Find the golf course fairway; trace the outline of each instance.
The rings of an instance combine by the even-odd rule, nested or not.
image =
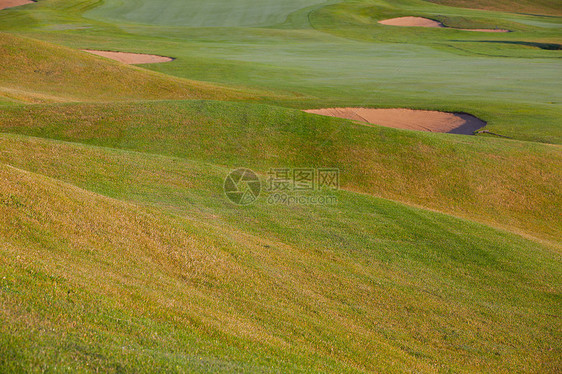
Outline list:
[[[562,365],[562,10],[556,0],[285,0],[46,0],[28,1],[0,0],[0,373],[177,373],[560,373]]]

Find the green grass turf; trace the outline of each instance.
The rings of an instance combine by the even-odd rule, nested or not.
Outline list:
[[[121,1],[107,1],[89,12],[88,16],[96,18],[107,19],[120,22],[124,21],[138,23],[195,27],[228,27],[251,26],[267,26],[283,22],[292,13],[306,7],[325,3],[325,0],[287,0],[283,1],[269,0],[233,0],[226,2],[222,0],[209,0],[205,1],[191,0],[172,0],[164,3],[145,0],[133,0],[125,3]]]
[[[347,188],[451,213],[505,227],[531,235],[537,235],[556,240],[562,236],[561,216],[562,196],[557,185],[562,176],[562,156],[558,147],[498,139],[423,133],[359,125],[348,121],[263,105],[199,101],[131,104],[76,104],[11,107],[0,112],[0,131],[9,132],[187,158],[233,167],[247,167],[265,172],[271,167],[336,167],[341,169],[343,182]]]
[[[239,0],[187,1],[39,0],[36,4],[0,11],[0,372],[445,372],[557,372],[561,366],[561,156],[559,145],[562,141],[561,56],[561,17],[549,16],[553,1],[502,0],[486,7],[528,13],[522,14],[457,8],[416,0],[301,1]],[[336,167],[341,170],[342,190],[333,193],[339,202],[329,206],[269,205],[265,193],[256,204],[242,209],[227,202],[222,189],[225,176],[235,167],[251,167],[264,179],[270,167]],[[306,114],[296,109],[337,105],[412,108],[470,112],[489,122],[486,129],[516,139],[424,133],[358,125],[349,121]],[[378,20],[408,15],[435,18],[452,27],[505,27],[515,32],[504,34],[381,26]],[[86,48],[160,54],[177,58],[171,63],[129,67],[77,51]],[[466,2],[450,0],[447,5],[467,6]],[[473,8],[487,5],[475,0]]]
[[[520,12],[535,13],[547,15],[555,15],[562,16],[562,8],[557,0],[517,0],[519,1],[505,0],[490,1],[484,0],[427,0],[436,3],[451,6],[501,11],[510,12]]]
[[[269,206],[262,202],[243,210],[226,203],[222,195],[222,180],[230,168],[178,158],[121,151],[3,134],[0,140],[2,148],[11,150],[2,156],[1,183],[2,299],[0,365],[5,370],[67,370],[145,372],[156,370],[213,371],[401,372],[406,368],[418,371],[553,371],[560,362],[556,312],[560,306],[560,253],[539,243],[484,226],[364,195],[340,191],[337,207]]]
[[[266,27],[193,27],[172,25],[144,25],[139,23],[110,21],[99,16],[93,2],[78,3],[55,0],[45,0],[36,4],[0,14],[0,28],[72,47],[154,53],[176,57],[175,62],[143,66],[149,69],[184,78],[276,92],[278,97],[263,99],[268,103],[301,108],[339,105],[385,107],[405,107],[473,112],[489,122],[489,130],[511,137],[524,140],[560,143],[562,138],[559,123],[562,115],[560,50],[540,49],[537,45],[562,44],[560,34],[561,18],[453,8],[415,0],[402,0],[389,4],[379,1],[333,2],[314,5],[291,13],[285,21]],[[376,20],[405,15],[416,15],[439,18],[454,27],[508,27],[516,32],[496,34],[440,29],[401,28],[379,25]],[[254,15],[267,14],[267,4],[246,1],[257,8]],[[200,20],[212,20],[213,14],[209,9]]]
[[[180,79],[122,64],[86,53],[35,40],[19,37],[0,32],[0,97],[4,96],[4,100],[12,99],[27,102],[100,101],[127,101],[144,99],[187,98],[247,99],[252,97],[250,93],[210,84]]]

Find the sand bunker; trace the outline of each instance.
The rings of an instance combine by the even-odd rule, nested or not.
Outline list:
[[[127,64],[140,64],[159,63],[173,61],[174,59],[169,57],[154,55],[123,52],[100,51],[96,50],[83,50],[83,51],[100,56],[104,57],[121,62]]]
[[[401,17],[380,21],[378,23],[385,25],[397,26],[418,27],[444,27],[444,25],[440,22],[433,20],[421,17]]]
[[[358,108],[330,108],[326,109],[307,110],[304,112],[342,118],[364,122],[388,127],[422,131],[472,135],[476,131],[487,125],[486,122],[466,113],[453,113],[434,111],[403,109],[380,109]]]
[[[0,10],[19,6],[28,4],[33,3],[33,1],[27,0],[0,0]]]
[[[447,28],[448,28],[440,22],[433,20],[421,17],[401,17],[380,21],[379,22],[380,24],[394,26],[419,27]],[[467,31],[486,32],[509,32],[509,30],[501,29],[459,29],[453,28],[459,30]]]

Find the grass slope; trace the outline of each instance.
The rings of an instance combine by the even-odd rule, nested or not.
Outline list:
[[[560,349],[554,313],[560,308],[560,257],[547,247],[484,226],[358,194],[340,191],[337,207],[273,207],[262,202],[241,211],[222,200],[222,178],[230,169],[182,159],[100,148],[2,134],[0,141],[3,149],[9,149],[13,160],[4,158],[0,167],[0,234],[1,288],[0,367],[5,370],[70,370],[122,372],[175,371],[229,371],[384,372],[489,371],[553,371],[559,365]],[[61,178],[62,182],[35,173]],[[4,164],[16,162],[18,169]]]
[[[509,12],[520,12],[535,13],[547,15],[553,15],[562,16],[562,8],[557,0],[499,0],[495,1],[479,0],[426,0],[435,3],[451,6],[471,8]]]
[[[2,131],[187,158],[234,167],[247,167],[265,172],[269,167],[340,167],[346,188],[427,207],[555,240],[562,236],[561,216],[562,196],[557,185],[561,177],[562,154],[559,147],[497,139],[412,132],[385,128],[356,125],[349,121],[307,114],[298,111],[262,105],[199,101],[112,105],[95,104],[13,107],[0,111],[0,127]]]
[[[557,4],[550,0],[508,2],[520,14],[451,7],[419,0],[300,0],[168,0],[43,0],[0,12],[0,372],[276,372],[391,373],[558,372],[562,365],[561,324],[562,155],[560,146],[529,142],[562,143],[560,80],[561,17],[536,15]],[[343,189],[331,192],[337,205],[269,205],[266,191],[252,207],[237,207],[227,201],[222,188],[225,176],[236,167],[251,167],[265,180],[270,167],[338,167]],[[522,141],[491,137],[422,133],[362,125],[287,109],[346,105],[466,111],[488,121],[487,129]],[[451,27],[506,27],[515,32],[503,34],[381,26],[378,19],[415,15],[438,19]],[[160,54],[177,58],[171,63],[131,67],[78,51],[86,48]],[[508,0],[487,5],[504,11]],[[448,5],[464,5],[462,0],[447,0]]]
[[[175,78],[101,58],[82,52],[31,39],[23,38],[0,32],[0,95],[14,100],[37,102],[62,101],[114,101],[165,98],[171,99],[192,98],[210,98],[231,99],[250,98],[250,94],[237,91],[229,88]]]

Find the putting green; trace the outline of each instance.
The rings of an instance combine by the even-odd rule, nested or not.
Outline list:
[[[145,0],[122,1],[118,0],[105,1],[103,5],[89,12],[88,16],[96,18],[103,18],[151,24],[198,27],[225,27],[248,26],[267,26],[283,22],[289,14],[303,8],[328,2],[321,0],[230,0],[172,0],[164,2]]]

